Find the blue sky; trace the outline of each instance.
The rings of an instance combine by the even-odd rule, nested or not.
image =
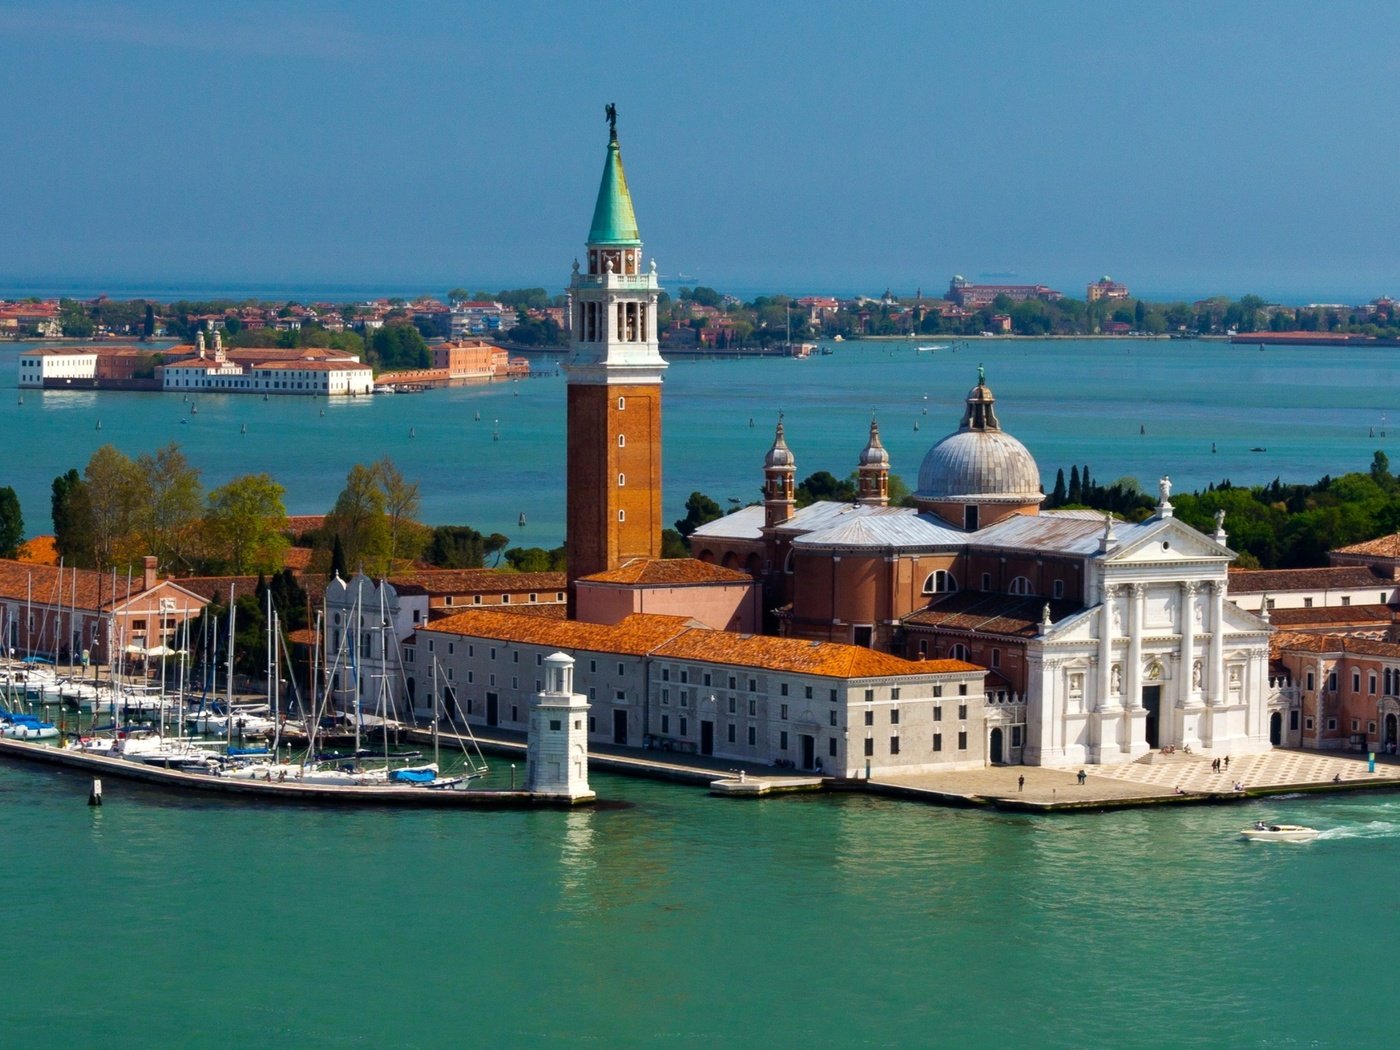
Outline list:
[[[606,140],[603,105],[613,100],[643,236],[665,274],[684,273],[722,289],[940,291],[951,275],[1013,274],[1082,295],[1083,283],[1105,272],[1147,293],[1359,298],[1400,291],[1396,72],[1391,8],[1378,4],[868,3],[545,4],[240,2],[238,6],[136,1],[0,3],[0,77],[11,125],[0,180],[7,229],[0,239],[0,284],[178,282],[471,285],[562,284],[585,236]]]

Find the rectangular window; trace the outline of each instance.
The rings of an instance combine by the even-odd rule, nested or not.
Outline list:
[[[837,740],[833,737],[829,739],[829,756],[833,758],[837,757]]]
[[[1001,653],[1000,649],[994,648],[991,651],[991,667],[995,669],[1000,667],[1001,663]]]
[[[896,701],[900,699],[900,687],[893,687],[890,694],[890,698],[892,701]]]
[[[1327,731],[1335,731],[1337,727],[1337,719],[1333,718],[1329,718],[1327,721]]]
[[[666,714],[662,714],[661,719],[661,732],[664,734],[669,732],[669,715]]]
[[[735,743],[736,739],[736,726],[730,723],[727,728],[727,741],[730,743]]]
[[[900,738],[896,735],[890,737],[890,755],[898,755],[900,748]]]
[[[780,683],[780,695],[785,697],[789,695],[789,688],[788,683]]]
[[[590,734],[596,731],[596,719],[594,716],[590,716],[588,720],[588,730]]]
[[[1064,589],[1064,585],[1063,581],[1058,579],[1053,582],[1052,591],[1052,598],[1059,599],[1063,597]]]
[[[867,709],[864,713],[864,724],[867,726],[874,726],[874,714],[873,709]]]
[[[932,710],[933,710],[932,720],[935,722],[941,722],[942,718],[942,709],[941,705],[935,705]]]
[[[512,650],[512,662],[519,664],[519,655],[520,655],[518,650]]]
[[[958,704],[958,720],[966,720],[967,716],[967,704]]]
[[[1345,607],[1349,607],[1351,603],[1351,599],[1350,596],[1343,596],[1341,599],[1341,606]]]
[[[838,691],[834,688],[830,690],[829,697],[830,702],[835,703],[838,699]]]
[[[688,683],[688,671],[683,668],[680,672],[680,683]]]
[[[751,726],[747,730],[747,739],[748,745],[752,747],[756,745],[756,728]]]
[[[871,757],[874,753],[874,744],[872,738],[867,738],[864,742],[864,753],[866,757]]]
[[[669,688],[663,688],[661,691],[661,702],[664,704],[669,704],[670,700]]]
[[[936,699],[943,696],[943,685],[934,685],[933,690],[933,695]]]
[[[661,680],[665,682],[670,680],[670,672],[668,668],[663,667],[661,673]]]
[[[1313,608],[1313,597],[1304,597],[1304,608]]]
[[[1355,732],[1359,731],[1360,723],[1358,719],[1351,719],[1351,731]]]
[[[1368,733],[1373,736],[1377,731],[1377,723],[1373,721],[1368,722]]]
[[[711,685],[711,675],[709,672],[705,672],[702,677],[702,682],[703,686],[708,687]]]
[[[1360,672],[1357,670],[1353,670],[1352,677],[1352,693],[1360,693],[1361,689],[1361,684]]]
[[[756,692],[757,687],[755,679],[750,678],[748,681],[748,692]]]
[[[967,739],[968,735],[966,731],[959,731],[958,736],[958,750],[963,751],[967,750]]]
[[[735,697],[731,696],[728,699],[728,713],[732,715],[736,713],[737,702]]]
[[[836,710],[833,709],[829,711],[829,724],[834,727],[838,724],[837,714]]]
[[[1298,726],[1299,712],[1295,709],[1290,711],[1290,723],[1289,727],[1291,731],[1298,731]]]
[[[596,673],[597,669],[597,665],[596,660],[589,660],[589,669],[590,673]]]
[[[783,703],[780,707],[780,720],[784,721],[788,720],[788,705]]]
[[[932,750],[935,752],[942,752],[942,733],[933,733],[933,739]]]
[[[689,691],[682,689],[679,698],[681,707],[688,707],[689,695]]]
[[[615,690],[615,702],[621,704],[626,702],[626,696],[624,690]]]
[[[686,736],[688,732],[688,723],[686,717],[681,717],[679,720],[679,734],[682,736]]]
[[[813,698],[813,688],[810,686],[806,686],[804,689],[804,698],[809,700]]]
[[[788,750],[788,735],[787,731],[780,731],[780,750],[784,751]]]
[[[750,699],[748,703],[748,713],[750,717],[756,717],[756,700]]]
[[[622,663],[617,664],[617,672],[619,676],[624,676],[626,672],[626,666]],[[684,677],[682,677],[682,681],[684,681]]]
[[[898,708],[892,708],[890,711],[890,722],[893,726],[899,724],[900,720],[900,713]]]
[[[875,697],[875,692],[873,688],[867,688],[864,692],[864,700],[871,703]]]
[[[1011,747],[1020,747],[1022,744],[1022,726],[1018,725],[1013,725],[1011,733]]]
[[[968,685],[965,683],[960,683],[958,687],[958,696],[964,696],[968,695]]]
[[[736,681],[736,676],[730,675],[728,678],[728,687],[730,690],[734,690],[737,688]]]
[[[562,721],[557,719],[555,720],[550,720],[549,727],[551,731],[559,731],[562,727]]]
[[[497,657],[497,651],[495,646],[490,647],[489,655],[490,659],[494,661]]]
[[[982,581],[981,589],[984,591],[990,591],[992,588],[992,577],[990,573],[986,573],[984,572],[981,577]]]
[[[1314,720],[1310,715],[1305,721],[1305,729],[1308,731],[1312,731],[1314,728]]]

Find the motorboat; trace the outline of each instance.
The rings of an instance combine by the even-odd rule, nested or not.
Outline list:
[[[1258,820],[1253,826],[1243,829],[1241,835],[1247,839],[1261,841],[1301,842],[1310,841],[1316,838],[1320,832],[1316,829],[1298,825],[1286,824],[1269,824]]]

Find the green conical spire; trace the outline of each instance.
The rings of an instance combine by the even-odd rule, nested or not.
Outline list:
[[[640,246],[641,242],[629,189],[621,160],[619,144],[614,134],[609,143],[607,156],[587,243],[591,245],[626,246]]]

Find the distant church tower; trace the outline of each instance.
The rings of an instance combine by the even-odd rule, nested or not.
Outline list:
[[[858,470],[858,504],[883,507],[888,505],[888,485],[890,469],[889,455],[881,443],[877,421],[872,420],[867,446],[861,452]]]
[[[777,424],[774,443],[766,455],[764,465],[764,492],[765,526],[770,527],[782,524],[792,517],[796,508],[794,484],[795,474],[795,457],[785,442],[784,427],[781,414]]]
[[[588,783],[587,724],[589,705],[585,696],[573,692],[574,659],[560,651],[544,658],[545,688],[535,696],[530,709],[527,749],[526,791],[566,795],[573,801],[594,797]]]
[[[569,604],[574,608],[573,580],[617,567],[631,558],[659,558],[662,526],[661,446],[661,382],[666,363],[659,353],[655,316],[659,291],[655,262],[643,271],[642,246],[615,130],[615,109],[609,105],[610,140],[587,245],[587,269],[575,262],[570,286],[572,339],[568,365],[566,554],[570,581]]]

